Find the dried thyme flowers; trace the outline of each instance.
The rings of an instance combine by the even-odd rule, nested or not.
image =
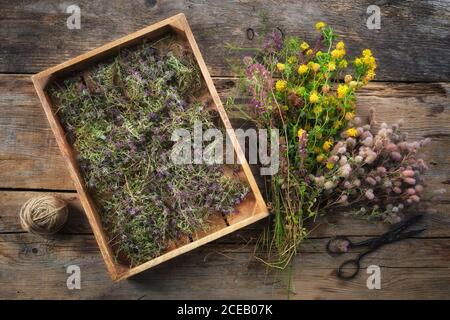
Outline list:
[[[206,220],[213,211],[232,213],[235,207],[247,195],[248,187],[233,176],[225,176],[221,165],[176,165],[169,159],[173,143],[170,138],[174,130],[183,128],[191,130],[195,122],[200,121],[204,129],[214,128],[215,114],[209,107],[208,95],[194,57],[178,38],[170,36],[151,44],[145,43],[137,48],[121,51],[115,58],[52,86],[49,91],[69,141],[77,152],[79,165],[86,185],[96,204],[116,255],[131,266],[137,265],[161,254],[167,249],[168,242],[193,233],[197,230],[207,228]]]

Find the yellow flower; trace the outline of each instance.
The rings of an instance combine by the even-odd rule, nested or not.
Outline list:
[[[330,140],[326,140],[328,141],[325,141],[322,147],[325,152],[328,152],[332,146],[333,144],[334,143]]]
[[[309,49],[309,44],[303,41],[300,45],[300,47],[302,51],[307,51],[305,50]]]
[[[330,162],[329,161],[326,165],[326,167],[328,170],[332,170],[334,168],[334,164]]]
[[[373,70],[369,70],[367,74],[367,77],[371,80],[373,80],[375,76],[375,72]]]
[[[312,63],[311,67],[314,72],[315,72],[319,71],[320,67],[320,64],[316,63]]]
[[[277,69],[281,72],[285,70],[285,64],[281,63],[277,63],[276,68],[277,66]]]
[[[306,52],[306,55],[309,55],[307,56],[312,55],[313,51],[312,49],[308,49]]]
[[[302,75],[306,73],[308,70],[308,66],[304,64],[300,65],[297,71],[298,71],[298,74]]]
[[[348,122],[349,121],[353,120],[355,116],[354,112],[348,112],[345,114],[345,118]]]
[[[319,97],[316,91],[312,91],[310,95],[309,100],[312,103],[317,103],[319,101]]]
[[[357,58],[354,60],[354,64],[357,66],[363,65],[362,64],[362,59],[361,58]]]
[[[326,23],[325,23],[321,21],[320,21],[316,23],[315,27],[317,31],[321,31],[322,29],[326,27]]]
[[[314,56],[319,57],[323,54],[323,52],[319,50],[316,54],[316,55]]]
[[[321,163],[322,162],[325,160],[325,156],[322,154],[320,154],[316,156],[316,158],[317,162]]]
[[[358,131],[354,128],[350,128],[346,130],[346,134],[350,137],[356,137],[358,133]]]
[[[363,58],[363,62],[370,67],[376,67],[376,61],[374,57],[372,56],[366,56]]]
[[[336,45],[336,49],[341,50],[343,50],[345,47],[345,45],[343,41],[339,41]]]
[[[363,56],[366,57],[372,56],[372,53],[370,49],[366,49],[362,51]]]
[[[297,132],[297,135],[299,139],[302,138],[303,134],[307,133],[306,132],[304,129],[300,128]]]
[[[357,87],[358,83],[357,81],[352,80],[351,82],[350,80],[349,87],[353,89]]]
[[[297,62],[297,57],[293,56],[292,56],[288,58],[288,62],[289,64],[293,64]]]
[[[345,54],[346,53],[345,50],[341,49],[342,50],[335,49],[331,51],[331,56],[336,59],[341,59]]]
[[[335,62],[329,62],[328,67],[328,71],[334,71],[336,69],[336,65]]]
[[[371,56],[363,56],[362,59],[363,63],[367,65],[370,65],[372,60],[371,58],[374,58]]]
[[[337,91],[338,95],[338,98],[342,98],[345,97],[345,96],[348,92],[349,91],[349,87],[346,85],[339,84],[338,87]]]
[[[279,92],[285,91],[285,90],[287,86],[287,82],[284,80],[278,80],[275,85],[276,90]]]
[[[342,70],[343,69],[347,68],[348,64],[348,62],[344,59],[339,62],[339,66]]]
[[[335,49],[331,51],[331,56],[336,59],[338,58],[339,50]]]

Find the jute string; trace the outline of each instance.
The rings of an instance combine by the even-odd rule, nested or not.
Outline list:
[[[52,235],[61,229],[66,224],[68,217],[68,211],[66,202],[59,198],[47,195],[30,198],[22,207],[19,214],[21,226],[25,230],[29,232],[43,236]]]

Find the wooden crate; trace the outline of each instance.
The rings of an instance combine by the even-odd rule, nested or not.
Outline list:
[[[140,43],[145,39],[156,39],[169,32],[173,32],[181,36],[190,46],[199,66],[205,82],[225,128],[232,129],[231,125],[212,80],[184,14],[179,14],[152,25],[63,63],[32,76],[32,80],[59,147],[68,166],[69,171],[90,224],[109,272],[114,281],[122,280],[216,239],[248,225],[267,216],[268,211],[243,152],[233,131],[229,131],[229,137],[233,144],[236,155],[241,163],[243,175],[250,187],[249,195],[236,208],[238,212],[228,217],[223,217],[219,214],[213,214],[210,218],[210,228],[206,231],[199,232],[179,241],[173,241],[166,252],[156,258],[137,266],[131,268],[123,264],[116,262],[113,251],[108,242],[108,236],[103,230],[100,217],[92,200],[85,187],[79,170],[74,151],[66,139],[64,131],[57,117],[53,111],[51,99],[46,92],[47,85],[57,77],[62,77],[96,63],[109,56],[116,54],[120,49]]]

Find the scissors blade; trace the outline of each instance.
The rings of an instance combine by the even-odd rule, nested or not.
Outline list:
[[[420,214],[412,217],[405,221],[399,223],[393,226],[390,231],[387,232],[393,234],[398,233],[419,222],[422,218],[424,216]]]
[[[421,229],[413,230],[405,232],[398,234],[394,237],[393,241],[409,238],[413,237],[421,233],[427,229],[423,228]]]

